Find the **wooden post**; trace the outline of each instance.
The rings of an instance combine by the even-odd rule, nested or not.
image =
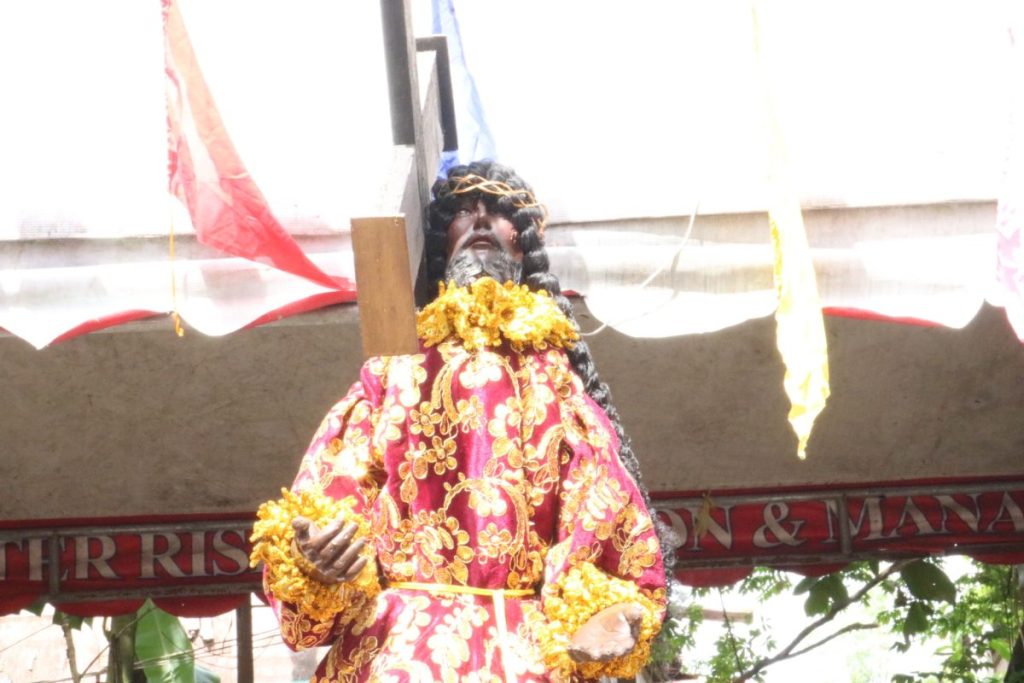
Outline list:
[[[415,327],[415,308],[406,237],[405,219],[399,215],[390,217],[352,218],[351,223],[361,329],[364,356],[413,354],[419,350]]]
[[[254,679],[253,645],[252,634],[251,595],[246,593],[246,599],[236,610],[237,669],[237,683],[253,683]]]
[[[428,162],[423,147],[422,113],[420,106],[420,93],[416,61],[416,42],[412,30],[411,0],[380,0],[385,58],[390,95],[393,141],[394,145],[413,145],[416,149],[416,166],[423,204],[429,200],[429,187],[434,169],[427,166]]]
[[[107,635],[109,642],[107,677],[109,683],[132,683],[135,658],[135,633],[138,619],[135,613],[111,617],[111,627]]]

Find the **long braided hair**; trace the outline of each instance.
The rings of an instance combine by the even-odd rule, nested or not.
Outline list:
[[[428,208],[428,224],[425,235],[426,277],[431,298],[437,296],[438,284],[444,280],[447,263],[447,228],[454,217],[458,203],[468,195],[482,198],[489,212],[502,214],[515,226],[519,248],[523,251],[522,282],[534,291],[547,291],[575,328],[580,330],[570,301],[562,294],[559,280],[549,269],[549,260],[543,241],[543,232],[546,222],[546,210],[537,202],[529,185],[510,168],[491,161],[478,161],[465,166],[456,166],[450,170],[446,179],[438,179],[432,187],[433,199]],[[654,522],[661,546],[666,572],[670,579],[675,562],[675,546],[672,533],[655,515],[648,491],[641,478],[640,467],[629,437],[624,431],[618,411],[611,402],[611,394],[607,384],[600,380],[589,346],[581,338],[567,353],[572,366],[582,381],[586,392],[605,412],[620,442],[619,458],[637,485]]]

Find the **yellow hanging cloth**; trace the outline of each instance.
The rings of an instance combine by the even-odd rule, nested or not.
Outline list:
[[[816,417],[824,408],[830,392],[827,345],[813,262],[798,199],[792,188],[783,134],[776,113],[761,43],[760,24],[755,0],[752,4],[755,51],[762,78],[769,149],[768,159],[770,196],[768,215],[774,254],[774,279],[778,301],[776,313],[777,343],[786,368],[784,387],[791,404],[789,420],[798,438],[797,456],[803,460],[806,456],[806,449]]]

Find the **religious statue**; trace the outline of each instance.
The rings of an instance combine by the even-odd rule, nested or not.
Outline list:
[[[316,683],[368,681],[477,682],[575,681],[632,676],[644,665],[665,613],[666,581],[661,546],[637,462],[567,301],[549,267],[544,241],[546,213],[527,184],[509,168],[487,161],[456,167],[434,185],[426,237],[427,274],[436,297],[418,312],[419,354],[370,358],[346,396],[331,409],[313,438],[291,490],[261,507],[254,535],[253,561],[263,560],[265,589],[279,616],[283,639],[294,649],[331,645],[312,680]]]

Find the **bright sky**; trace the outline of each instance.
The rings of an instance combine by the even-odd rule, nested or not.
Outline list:
[[[764,100],[757,75],[750,0],[681,3],[670,0],[646,0],[625,5],[608,0],[520,1],[513,12],[495,10],[495,3],[455,2],[462,21],[465,49],[499,147],[499,155],[517,167],[552,201],[555,212],[571,218],[687,214],[699,195],[707,212],[764,209]],[[999,88],[1009,43],[1005,3],[930,2],[925,0],[851,2],[803,0],[759,3],[762,46],[798,187],[805,203],[825,205],[906,203],[970,197],[994,197],[1002,162],[1007,111]]]
[[[457,0],[456,5],[469,62],[497,141],[499,158],[517,167],[552,208],[555,220],[686,214],[700,196],[704,212],[755,210],[764,208],[764,105],[754,59],[752,17],[749,0],[690,2],[639,0],[628,5],[610,0],[520,0],[514,4]],[[1007,108],[1001,91],[1011,4],[916,0],[852,2],[799,0],[761,4],[761,38],[798,188],[806,204],[881,204],[995,196],[1002,166]],[[159,12],[155,4],[124,0],[82,4],[73,0],[9,0],[0,5],[0,61],[0,86],[8,103],[0,113],[0,237],[15,238],[33,225],[57,225],[56,234],[162,234],[166,232],[164,86]],[[195,48],[232,137],[258,183],[283,221],[314,217],[336,226],[371,201],[386,163],[389,137],[377,1],[180,0]],[[416,24],[427,31],[428,2],[416,0]]]

